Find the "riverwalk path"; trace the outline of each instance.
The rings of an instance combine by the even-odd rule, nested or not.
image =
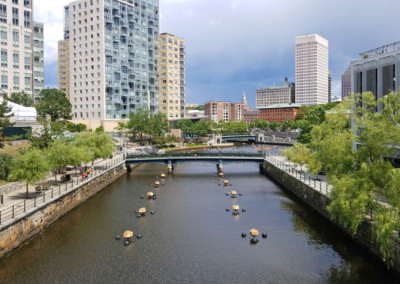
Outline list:
[[[13,206],[19,205],[25,200],[30,200],[41,195],[41,194],[36,193],[35,187],[47,183],[48,185],[48,189],[42,192],[46,193],[59,189],[59,187],[64,188],[66,183],[61,181],[61,177],[65,174],[71,174],[71,180],[68,184],[73,180],[76,185],[78,182],[82,183],[82,179],[81,172],[74,169],[66,171],[68,172],[61,174],[57,174],[57,184],[55,181],[55,175],[50,175],[44,180],[34,185],[28,185],[28,192],[29,190],[28,198],[26,198],[26,182],[20,182],[18,187],[10,192],[3,194],[3,204],[0,204],[0,211],[2,211]],[[90,174],[86,180],[91,180],[101,172],[105,170],[107,166],[113,165],[118,161],[123,160],[123,154],[119,153],[114,154],[112,159],[101,159],[94,162],[93,165],[95,169],[93,173]],[[91,167],[91,162],[86,166]]]

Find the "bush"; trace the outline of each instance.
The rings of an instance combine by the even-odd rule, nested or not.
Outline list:
[[[104,130],[103,126],[100,126],[94,130],[96,131],[94,132],[99,133],[103,133],[104,131]]]
[[[8,178],[9,175],[12,162],[12,156],[8,154],[4,153],[2,154],[0,154],[0,179],[5,181],[9,181]]]

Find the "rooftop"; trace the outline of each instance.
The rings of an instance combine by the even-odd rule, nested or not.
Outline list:
[[[285,108],[299,108],[303,105],[293,103],[290,103],[286,104],[277,104],[265,107],[261,107],[258,109],[268,109]]]
[[[359,54],[360,56],[360,60],[365,60],[372,57],[376,57],[385,54],[393,53],[397,51],[400,51],[400,41],[393,43],[376,48]]]

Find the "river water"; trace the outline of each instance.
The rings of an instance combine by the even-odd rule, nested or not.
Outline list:
[[[326,221],[294,199],[266,177],[260,174],[257,164],[245,163],[236,163],[224,166],[224,172],[232,187],[218,186],[223,180],[215,176],[217,172],[215,165],[203,163],[179,164],[161,188],[155,189],[149,185],[161,174],[166,172],[166,166],[156,165],[142,165],[118,180],[56,222],[51,226],[5,258],[0,262],[0,283],[246,283],[398,283],[400,278],[329,225]],[[142,235],[143,239],[132,238],[129,246],[124,246],[123,240],[115,240],[115,235],[122,235],[126,229]],[[258,245],[251,245],[249,231],[253,228],[258,229],[260,233]],[[233,217],[232,211],[226,212],[233,204],[248,209]],[[146,207],[148,214],[141,218],[136,218],[135,211],[142,207]],[[158,195],[156,200],[140,199],[150,190]],[[224,194],[234,189],[243,195],[233,199]],[[238,150],[254,151],[251,147],[238,145]],[[261,231],[269,234],[267,239],[261,238]],[[242,232],[248,233],[246,238],[241,237]]]

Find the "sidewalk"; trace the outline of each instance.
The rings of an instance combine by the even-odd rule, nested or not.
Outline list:
[[[26,196],[26,185],[25,183],[18,189],[12,192],[3,195],[3,203],[0,207],[0,211],[4,209],[17,204],[24,200]],[[34,187],[42,184],[46,182],[49,186],[49,190],[45,190],[47,192],[52,189],[50,188],[55,187],[55,176],[53,175],[48,177],[46,180],[39,182],[34,186],[30,185],[28,186],[29,192],[28,199],[32,199],[37,195]],[[123,156],[122,152],[117,154],[113,154],[113,159],[107,159],[94,162],[93,166],[97,167],[105,165],[109,163],[115,159]],[[75,181],[78,177],[81,181],[81,174],[78,169],[77,174],[75,169],[68,171],[66,173],[71,175],[71,179],[73,178]],[[61,181],[61,177],[65,174],[57,174],[57,186],[61,184],[62,186],[66,183]],[[92,163],[88,163],[87,166],[90,167]]]

